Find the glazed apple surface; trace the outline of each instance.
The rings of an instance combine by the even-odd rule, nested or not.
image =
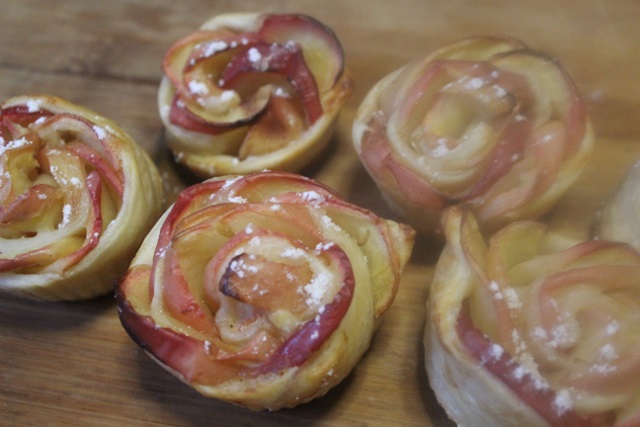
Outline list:
[[[360,104],[353,127],[353,142],[362,162],[391,207],[417,228],[428,233],[439,232],[439,215],[445,207],[453,204],[470,205],[483,229],[494,230],[515,219],[532,219],[549,210],[579,176],[592,150],[592,132],[586,108],[569,76],[557,60],[533,50],[514,38],[477,37],[462,40],[442,48],[425,58],[406,65],[379,81]]]
[[[185,189],[149,234],[121,283],[117,295],[122,323],[133,339],[165,368],[204,395],[235,403],[254,409],[276,409],[295,406],[322,395],[346,377],[368,347],[373,333],[395,296],[402,271],[411,253],[414,231],[410,227],[386,220],[344,201],[332,190],[308,178],[284,172],[262,172],[243,176],[215,178]]]
[[[65,300],[86,299],[112,291],[115,278],[125,271],[138,246],[162,211],[162,186],[158,172],[146,153],[122,130],[113,122],[86,109],[58,98],[47,96],[11,98],[1,105],[0,113],[0,289],[17,294],[40,299]]]
[[[160,114],[166,129],[167,141],[177,160],[202,177],[249,173],[266,169],[298,171],[318,156],[329,142],[336,116],[352,91],[352,82],[345,68],[344,53],[341,44],[331,29],[309,16],[294,14],[247,14],[221,14],[206,22],[199,30],[177,41],[168,51],[163,62],[164,77],[159,88],[158,99]]]
[[[474,215],[459,206],[445,210],[443,222],[447,243],[437,265],[430,291],[425,336],[425,363],[431,385],[438,399],[452,419],[462,425],[595,426],[631,426],[640,424],[640,388],[636,379],[640,374],[640,336],[636,325],[640,320],[640,254],[629,245],[605,241],[576,241],[551,231],[541,223],[529,221],[514,222],[499,231],[487,241],[481,236]]]

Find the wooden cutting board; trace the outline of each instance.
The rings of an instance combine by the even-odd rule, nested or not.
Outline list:
[[[544,221],[563,232],[586,238],[597,210],[640,154],[640,8],[638,1],[542,0],[533,2],[453,0],[378,0],[228,1],[58,0],[0,0],[0,99],[23,94],[53,94],[88,107],[118,122],[152,155],[162,171],[169,199],[193,181],[175,166],[164,145],[155,101],[162,57],[171,43],[217,13],[236,11],[294,12],[309,13],[333,28],[343,44],[357,88],[340,117],[330,151],[305,173],[335,188],[346,198],[385,217],[393,217],[357,158],[351,144],[351,125],[357,106],[374,83],[389,72],[453,40],[476,34],[503,34],[518,37],[530,46],[559,58],[588,102],[597,136],[595,153],[582,177]],[[452,426],[431,392],[423,366],[422,337],[427,291],[441,245],[420,236],[396,299],[365,356],[345,381],[322,398],[294,409],[275,412],[255,412],[202,397],[156,365],[128,337],[119,323],[113,295],[79,303],[38,303],[0,295],[0,426],[274,426],[278,425],[305,426]]]

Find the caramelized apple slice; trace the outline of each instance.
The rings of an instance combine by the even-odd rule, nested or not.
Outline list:
[[[209,180],[186,189],[146,238],[123,281],[118,285],[118,302],[122,323],[133,339],[144,348],[164,367],[204,395],[240,404],[255,409],[291,407],[321,396],[343,379],[362,356],[382,315],[394,298],[402,271],[408,260],[413,242],[414,230],[376,216],[341,200],[334,191],[307,178],[285,172],[263,172],[242,176],[233,176]]]

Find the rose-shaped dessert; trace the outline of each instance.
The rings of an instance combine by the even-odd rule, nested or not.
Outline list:
[[[353,128],[353,142],[362,162],[391,207],[417,228],[428,233],[438,231],[440,214],[447,205],[462,204],[471,206],[482,228],[486,230],[494,230],[515,219],[532,219],[547,211],[578,177],[592,150],[592,133],[586,108],[568,75],[556,60],[533,50],[511,38],[479,37],[463,40],[443,48],[424,59],[406,65],[379,81],[364,99],[357,113]]]
[[[595,236],[600,239],[617,241],[629,243],[638,250],[640,250],[640,161],[633,165],[618,187],[607,201],[602,209],[599,213],[596,221]]]
[[[640,332],[637,326],[640,322],[640,254],[629,245],[604,241],[574,241],[551,231],[541,223],[530,221],[515,222],[500,230],[486,243],[472,214],[457,205],[445,211],[442,220],[447,242],[437,265],[430,291],[425,338],[426,366],[432,388],[452,419],[461,425],[513,426],[637,426],[640,422]]]
[[[122,323],[132,338],[166,369],[204,395],[243,405],[252,409],[276,409],[294,406],[320,396],[345,378],[368,347],[372,334],[395,297],[401,273],[411,253],[414,235],[413,228],[384,219],[344,201],[332,190],[308,178],[285,172],[261,172],[242,176],[217,177],[185,189],[148,235],[118,288],[117,296]]]
[[[285,15],[244,13],[219,15],[209,20],[197,31],[176,42],[168,51],[163,62],[164,75],[159,90],[158,99],[160,114],[166,129],[167,142],[177,161],[202,177],[241,174],[268,169],[298,171],[315,158],[329,142],[336,116],[352,91],[352,81],[345,68],[343,48],[332,30],[309,16],[294,14]]]
[[[162,184],[157,170],[145,152],[115,123],[84,108],[51,96],[23,96],[7,100],[0,108],[0,290],[39,299],[60,300],[88,299],[112,291],[115,279],[125,272],[140,243],[162,212]]]

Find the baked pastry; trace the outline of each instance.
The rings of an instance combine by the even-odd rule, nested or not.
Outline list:
[[[488,242],[484,240],[472,213],[459,206],[447,208],[443,216],[443,226],[447,243],[437,264],[430,290],[425,331],[425,362],[430,383],[439,401],[452,419],[461,425],[512,426],[631,426],[640,422],[640,340],[637,326],[640,321],[640,254],[627,244],[604,241],[576,241],[553,232],[541,223],[530,221],[515,222],[498,231]]]
[[[352,91],[352,81],[345,67],[343,48],[331,29],[309,16],[296,14],[272,14],[239,13],[218,15],[204,23],[199,30],[175,42],[167,52],[163,62],[164,76],[159,87],[158,100],[160,115],[166,129],[166,140],[177,161],[204,178],[232,174],[243,174],[268,169],[275,170],[298,171],[319,155],[329,142],[336,116]]]
[[[640,250],[640,161],[637,161],[630,169],[619,186],[613,193],[597,216],[595,232],[595,237],[599,239],[617,241],[629,243],[638,250]]]
[[[440,214],[447,205],[460,204],[471,206],[482,228],[490,232],[515,219],[532,219],[547,211],[578,177],[592,150],[592,132],[586,108],[569,76],[556,60],[531,49],[518,40],[498,37],[476,37],[462,40],[440,49],[425,58],[409,63],[380,80],[365,97],[358,110],[353,127],[353,141],[358,155],[390,206],[408,222],[426,233],[438,232]]]
[[[0,106],[0,290],[38,299],[57,300],[75,300],[92,298],[112,291],[115,279],[125,271],[143,238],[162,212],[162,185],[157,169],[143,150],[115,123],[87,109],[52,96],[20,96],[8,100]]]
[[[395,297],[401,274],[412,250],[414,231],[410,227],[380,218],[368,211],[348,203],[327,187],[297,174],[268,171],[246,175],[214,178],[185,189],[147,237],[118,288],[117,297],[121,321],[133,340],[163,367],[202,394],[257,410],[292,407],[323,395],[347,376],[369,346],[372,334]]]

